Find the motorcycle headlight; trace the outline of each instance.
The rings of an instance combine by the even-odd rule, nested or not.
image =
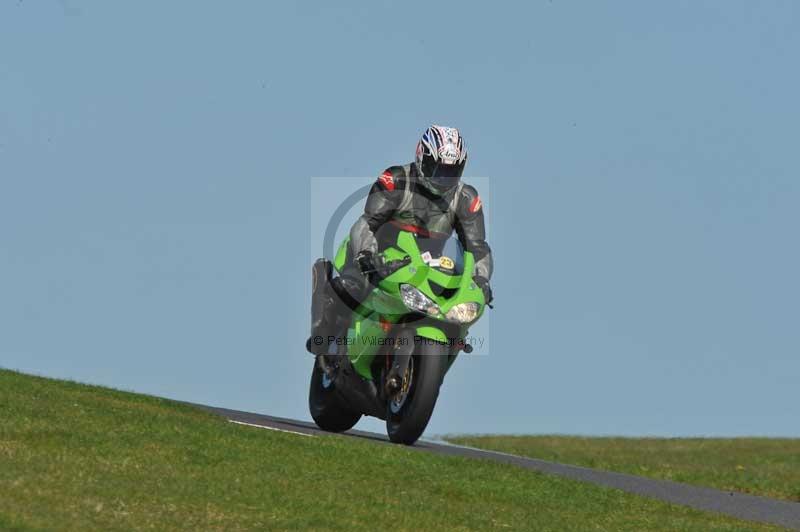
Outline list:
[[[402,284],[400,287],[401,296],[404,303],[409,309],[420,311],[434,316],[440,314],[440,310],[437,304],[419,290],[416,288],[408,284]]]
[[[467,323],[475,320],[478,314],[479,306],[476,302],[469,302],[467,303],[461,303],[453,307],[447,312],[446,317],[449,320],[461,323]]]

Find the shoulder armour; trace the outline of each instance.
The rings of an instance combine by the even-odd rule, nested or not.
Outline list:
[[[406,188],[407,176],[408,174],[404,166],[392,166],[388,168],[378,177],[377,182],[382,189],[389,191],[393,191],[397,189],[402,190]]]
[[[482,207],[482,203],[479,195],[477,191],[472,185],[464,184],[461,188],[459,200],[459,210],[470,215],[474,214],[480,211]]]

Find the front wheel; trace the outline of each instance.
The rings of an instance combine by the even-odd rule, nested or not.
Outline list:
[[[309,408],[311,416],[318,427],[324,430],[334,432],[342,432],[350,429],[361,419],[361,413],[353,411],[343,401],[335,389],[335,378],[331,379],[321,368],[318,358],[314,364],[312,372],[309,393]]]
[[[420,347],[421,352],[412,355],[402,381],[401,389],[387,405],[387,433],[392,442],[411,445],[423,434],[432,414],[447,365],[448,357],[448,349],[445,344],[435,343],[425,344]]]

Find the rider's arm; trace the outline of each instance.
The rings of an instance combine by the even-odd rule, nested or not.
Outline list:
[[[466,251],[473,253],[476,262],[475,275],[487,280],[491,279],[493,268],[493,262],[490,248],[485,239],[486,235],[485,231],[483,205],[477,191],[474,187],[465,184],[462,188],[456,211],[455,228],[458,237]]]
[[[402,167],[393,167],[386,170],[374,183],[369,193],[366,203],[364,212],[355,223],[351,229],[350,234],[352,248],[356,255],[366,251],[374,254],[378,252],[378,245],[375,234],[382,225],[389,221],[399,204],[402,194],[400,179]]]

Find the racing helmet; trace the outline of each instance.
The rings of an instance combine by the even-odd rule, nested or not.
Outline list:
[[[463,138],[456,128],[437,125],[432,125],[425,131],[416,148],[416,163],[417,169],[423,183],[435,192],[443,193],[457,185],[463,173],[467,158],[467,152]]]

